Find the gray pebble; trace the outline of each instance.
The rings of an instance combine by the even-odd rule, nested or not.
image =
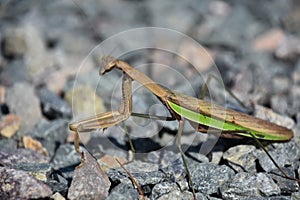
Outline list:
[[[44,115],[50,119],[61,118],[71,118],[72,114],[72,111],[70,106],[67,102],[51,91],[46,88],[43,88],[39,90],[38,89],[37,94],[38,96],[42,105],[42,110]]]
[[[35,199],[49,197],[52,193],[52,191],[49,186],[42,182],[37,180],[32,176],[25,172],[21,170],[11,169],[4,167],[0,167],[0,198],[3,199]]]

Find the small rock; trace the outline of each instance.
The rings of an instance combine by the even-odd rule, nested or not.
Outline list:
[[[80,161],[81,160],[80,156],[75,150],[73,145],[69,144],[62,144],[57,150],[54,157],[52,162],[51,165],[55,170],[57,170],[61,168],[69,167],[70,166],[77,165]]]
[[[1,135],[7,138],[11,138],[18,130],[20,126],[21,120],[19,116],[18,115],[10,114],[3,117],[0,123],[0,131]]]
[[[52,173],[50,177],[48,177],[46,184],[51,188],[53,192],[58,192],[64,196],[66,196],[68,191],[69,185],[68,181],[63,177],[57,173],[55,172],[53,173]],[[71,175],[70,180],[72,177]],[[73,173],[73,168],[72,171]]]
[[[118,157],[123,157],[127,158],[128,152],[128,146],[126,143],[125,139],[124,139],[126,136],[122,130],[119,126],[114,126],[109,128],[104,131],[100,130],[94,131],[89,133],[85,132],[83,133],[79,133],[79,135],[80,139],[86,148],[96,156],[96,158],[99,158],[106,154],[112,155]]]
[[[287,36],[285,39],[277,49],[275,52],[276,57],[280,58],[281,59],[294,59],[299,57],[300,51],[300,40],[298,37],[292,36]]]
[[[26,53],[27,49],[27,45],[26,41],[24,37],[24,33],[22,28],[14,28],[13,27],[6,29],[6,30],[3,37],[3,52],[4,56],[9,57],[18,57],[22,56]]]
[[[48,121],[42,121],[39,123],[37,125],[34,129],[34,130],[30,132],[30,135],[34,138],[41,142],[43,147],[46,148],[49,155],[51,157],[53,156],[55,151],[58,147],[59,145],[64,144],[68,136],[68,130],[67,125],[68,127],[68,121],[63,119],[56,119],[58,120]]]
[[[186,174],[186,170],[183,163],[182,158],[178,158],[178,159],[171,163],[165,167],[161,169],[169,179],[177,182],[178,186],[180,186],[182,191],[183,190],[186,189],[187,185],[186,184],[186,178],[185,180]]]
[[[110,187],[111,183],[106,175],[102,170],[100,166],[97,162],[87,151],[83,151],[83,159],[82,163],[78,166],[74,172],[73,179],[71,185],[69,189],[68,196],[69,199],[105,199],[108,195],[108,191]]]
[[[167,178],[168,174],[167,176],[163,171],[159,170],[158,165],[139,161],[134,161],[123,166],[129,171],[136,181],[140,186],[152,184],[156,184]],[[112,181],[115,182],[117,181],[122,183],[131,184],[131,181],[127,174],[126,174],[122,168],[118,168],[116,169],[112,169],[108,171],[107,170],[107,174]]]
[[[14,86],[8,89],[6,98],[8,107],[12,113],[16,113],[22,119],[21,124],[20,131],[22,132],[21,135],[33,129],[37,122],[42,118],[39,99],[35,95],[33,86],[28,84],[28,83],[23,82],[21,83],[17,83],[13,85]]]
[[[194,200],[194,198],[193,193],[188,191],[184,191],[183,194],[182,200]],[[202,200],[208,200],[208,198],[206,196],[201,193],[196,193],[196,199],[199,200],[197,199]]]
[[[283,95],[278,94],[271,96],[271,106],[272,110],[281,114],[286,114],[287,110],[288,112],[289,107],[288,100],[287,102],[287,97]]]
[[[7,63],[4,65],[0,74],[0,83],[4,85],[5,86],[11,86],[14,84],[18,82],[25,82],[29,80],[28,76],[28,72],[26,70],[24,60],[17,59],[19,60],[13,60],[8,63]],[[7,90],[9,89],[8,87]],[[6,100],[7,102],[7,99]]]
[[[300,192],[294,192],[296,193],[292,193],[291,196],[291,200],[299,200],[300,198]]]
[[[295,35],[299,35],[300,31],[300,27],[299,25],[300,21],[300,17],[299,13],[300,7],[298,3],[299,2],[295,3],[294,3],[291,8],[290,8],[288,13],[287,13],[282,17],[284,17],[282,21],[283,23],[283,25],[287,30],[288,31],[295,34]]]
[[[217,0],[210,2],[209,8],[210,12],[214,15],[221,16],[225,17],[226,16],[230,13],[231,9],[232,9],[230,4],[226,2]]]
[[[17,142],[15,140],[11,139],[4,139],[6,138],[0,140],[0,151],[7,151],[7,152],[11,151],[11,152],[16,150],[17,148]]]
[[[295,180],[291,180],[283,176],[283,174],[278,170],[280,169],[272,170],[272,171],[270,174],[270,175],[279,187],[281,191],[282,194],[290,194],[299,190],[299,186],[297,182]],[[295,178],[295,173],[293,168],[291,167],[286,167],[282,169],[289,177],[294,178]]]
[[[119,163],[115,160],[117,159],[121,164],[124,164],[128,162],[125,158],[121,157],[115,157],[105,154],[107,155],[105,155],[99,159],[97,160],[104,172],[105,171],[106,171],[112,168],[120,167]]]
[[[49,176],[52,171],[50,164],[46,163],[21,163],[13,167],[27,172],[31,175],[35,177],[38,180],[42,180],[40,181],[46,182],[47,181]]]
[[[180,46],[178,51],[179,55],[181,55],[183,59],[187,60],[199,73],[202,72],[207,71],[211,68],[214,63],[213,58],[214,60],[214,56],[212,51],[201,46],[200,48],[197,43],[192,42],[185,40],[184,39]]]
[[[89,86],[87,85],[80,85],[66,92],[65,97],[66,101],[71,105],[72,105],[72,108],[74,116],[79,117],[77,118],[85,117],[105,112],[105,108],[102,100],[99,96],[95,94],[95,90]]]
[[[37,28],[35,23],[29,22],[21,26],[22,30],[24,39],[26,42],[27,46],[27,50],[25,53],[24,57],[25,67],[28,75],[30,79],[31,80],[35,83],[43,82],[44,77],[46,77],[49,72],[49,71],[54,70],[54,60],[52,55],[47,51],[44,40],[43,39],[40,30]]]
[[[290,88],[291,84],[290,78],[282,76],[277,76],[272,79],[272,84],[274,92],[274,93],[278,94],[276,93],[283,93],[287,92]]]
[[[253,44],[252,44],[254,49],[260,51],[270,51],[272,52],[276,50],[283,41],[285,38],[284,31],[278,28],[275,28],[270,30],[258,36],[253,42]]]
[[[295,85],[289,88],[290,95],[289,93],[289,102],[288,113],[292,116],[298,114],[296,113],[300,111],[300,101],[297,100],[300,98],[300,85]]]
[[[29,149],[25,149],[19,148],[14,151],[10,151],[6,152],[7,151],[1,151],[0,154],[0,164],[3,166],[14,166],[23,163],[45,163],[49,162],[49,157],[44,156],[41,154],[35,151]]]
[[[152,190],[151,197],[153,199],[159,199],[157,198],[165,199],[163,198],[167,199],[166,196],[168,194],[176,191],[176,193],[180,191],[176,183],[174,182],[162,182],[155,185]],[[182,193],[179,193],[179,194],[180,195]],[[172,197],[171,199],[173,199]]]
[[[65,200],[65,198],[58,192],[54,193],[50,198],[52,200]]]
[[[182,194],[180,190],[173,190],[168,193],[163,195],[159,198],[156,199],[161,200],[170,200],[168,199],[177,200],[182,200],[183,196],[182,198]]]
[[[240,172],[234,176],[226,183],[222,186],[221,185],[220,191],[224,199],[240,199],[244,197],[253,198],[251,199],[256,198],[275,195],[279,195],[281,191],[279,187],[275,184],[273,180],[263,173],[260,173],[253,175],[244,172]]]
[[[49,197],[52,193],[51,189],[44,183],[35,179],[35,178],[25,172],[21,170],[11,169],[9,169],[5,167],[0,167],[0,189],[1,199],[38,199],[42,198]]]
[[[210,163],[200,163],[196,164],[188,165],[194,185],[194,190],[199,191],[204,194],[213,194],[218,192],[218,188],[222,186],[224,184],[234,176],[234,171],[228,167],[224,165],[219,166],[219,165],[214,164]]]
[[[257,159],[255,155],[255,153],[256,147],[248,145],[240,145],[229,148],[223,155],[223,158],[228,161],[228,164],[235,170],[239,172],[245,172],[243,171],[250,172],[256,172],[256,164],[255,160]]]
[[[223,152],[221,151],[214,151],[213,150],[212,155],[211,163],[218,164],[219,164],[223,156]]]
[[[5,99],[7,98],[5,97],[6,95],[5,96],[6,92],[6,87],[1,85],[0,86],[0,105],[4,104],[6,101]]]
[[[38,152],[44,155],[48,155],[47,150],[44,148],[40,142],[34,139],[29,136],[23,136],[23,143],[25,148],[33,150]]]
[[[268,151],[269,153],[277,163],[280,166],[293,166],[297,161],[300,156],[300,151],[296,143],[295,143],[293,139],[292,141],[283,143],[274,143],[270,145],[265,147]],[[259,159],[259,163],[263,169],[267,172],[269,172],[273,169],[277,169],[273,162],[271,160],[265,152],[261,149],[257,151],[257,158]]]
[[[137,190],[132,185],[132,184],[121,183],[119,184],[111,190],[111,192],[107,198],[105,199],[108,200],[113,200],[118,199],[122,200],[135,199],[139,199],[139,194]]]
[[[37,93],[40,99],[40,101],[42,105],[42,110],[44,115],[50,119],[63,118],[71,118],[72,114],[72,111],[70,105],[65,101],[59,97],[57,95],[46,88],[39,89]]]
[[[282,116],[272,111],[272,110],[259,105],[255,105],[255,108],[254,113],[255,117],[257,117],[271,122],[288,128],[291,129],[295,124],[295,122],[291,118],[284,116]]]

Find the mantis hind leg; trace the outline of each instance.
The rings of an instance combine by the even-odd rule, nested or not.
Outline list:
[[[184,121],[182,119],[178,121],[179,123],[177,135],[177,144],[179,151],[181,155],[182,160],[187,173],[189,186],[191,187],[194,199],[196,199],[196,196],[192,180],[190,172],[188,168],[188,167],[185,157],[184,153],[181,146],[181,137],[183,130],[183,123]]]

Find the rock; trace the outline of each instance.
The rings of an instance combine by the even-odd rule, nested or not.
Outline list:
[[[295,124],[295,122],[290,118],[286,116],[282,116],[272,111],[272,110],[259,105],[255,105],[254,116],[271,122],[288,128],[291,129]]]
[[[289,59],[295,59],[299,57],[300,51],[299,44],[300,46],[300,40],[299,38],[292,35],[290,35],[285,38],[285,39],[277,49],[275,52],[275,56],[280,59],[286,60]]]
[[[155,164],[138,161],[134,161],[123,166],[129,171],[136,181],[140,186],[152,184],[156,184],[167,178],[168,175],[167,175],[163,172],[159,170],[158,166]],[[116,168],[118,169],[113,169],[106,172],[109,178],[114,182],[119,181],[122,183],[131,184],[131,180],[122,168]]]
[[[182,195],[179,188],[178,187],[175,182],[162,182],[155,185],[152,190],[151,197],[153,199],[168,199],[167,197],[168,193],[171,197],[173,195],[169,193],[175,193],[182,198]],[[177,199],[180,197],[176,197],[175,199]],[[174,199],[174,198],[168,198],[170,199]]]
[[[300,8],[299,4],[295,4],[297,5],[292,6],[291,10],[283,16],[283,21],[282,21],[285,28],[286,28],[288,32],[294,33],[295,35],[299,35],[300,31],[300,25],[299,27],[300,17],[299,12]]]
[[[59,193],[57,192],[53,194],[50,198],[52,200],[65,200],[65,198]]]
[[[223,152],[221,151],[214,151],[213,150],[212,155],[211,163],[218,164],[219,164],[223,156]]]
[[[290,89],[291,83],[290,78],[282,76],[276,76],[278,77],[274,77],[272,80],[273,89],[276,94],[285,93]]]
[[[182,198],[182,194],[180,190],[173,190],[168,193],[163,195],[159,198],[156,199],[160,200],[166,200],[170,199],[175,200],[181,200]]]
[[[180,46],[178,51],[180,55],[183,59],[188,61],[197,71],[199,73],[207,71],[214,65],[214,55],[212,51],[203,47],[199,47],[198,44],[193,42],[183,41]],[[185,66],[186,68],[189,66]]]
[[[54,154],[55,150],[57,149],[59,145],[64,144],[67,138],[68,134],[68,130],[67,125],[68,127],[68,121],[64,119],[56,119],[58,120],[48,121],[43,121],[39,122],[32,132],[30,133],[31,137],[36,139],[41,142],[42,146],[47,149],[46,150],[51,158]]]
[[[244,197],[253,198],[251,199],[262,197],[275,195],[279,195],[281,191],[279,187],[275,184],[273,180],[263,173],[260,173],[252,175],[248,173],[242,172],[240,172],[234,176],[226,183],[222,186],[221,186],[220,190],[221,194],[224,199],[240,199]]]
[[[43,113],[46,117],[50,119],[63,118],[71,118],[72,114],[72,112],[71,108],[69,104],[54,93],[47,89],[47,88],[43,88],[39,90],[38,90],[37,94],[39,98],[42,105],[42,109]]]
[[[106,199],[107,200],[113,200],[118,199],[122,200],[135,199],[139,199],[139,194],[137,190],[132,185],[132,184],[121,183],[114,187],[109,195]]]
[[[51,163],[51,166],[56,170],[63,168],[69,167],[75,165],[76,165],[81,162],[79,161],[81,160],[80,156],[75,150],[73,145],[69,144],[64,144],[60,146],[59,146]]]
[[[0,134],[3,136],[7,138],[11,138],[18,130],[20,126],[21,120],[19,116],[18,115],[10,114],[3,117],[0,122]]]
[[[300,85],[295,85],[290,88],[289,87],[290,92],[289,97],[289,101],[288,114],[292,116],[297,114],[299,112],[300,108],[300,101],[297,100],[300,98]]]
[[[278,113],[282,114],[286,114],[289,108],[289,105],[288,100],[286,96],[282,95],[278,94],[280,95],[273,95],[271,98],[271,106],[272,110],[273,110]]]
[[[234,171],[228,167],[224,165],[220,166],[215,164],[209,163],[201,163],[195,164],[197,163],[190,165],[189,163],[189,168],[194,185],[194,189],[198,192],[199,191],[204,194],[212,194],[217,193],[219,188],[228,181],[234,176]]]
[[[102,99],[97,95],[96,95],[94,89],[87,85],[80,85],[74,88],[74,90],[72,89],[66,92],[65,97],[66,101],[71,105],[72,105],[73,115],[77,118],[87,117],[96,114],[105,112],[105,108]]]
[[[53,57],[47,50],[40,31],[36,26],[35,24],[29,21],[27,21],[29,22],[23,25],[22,26],[22,30],[24,39],[26,42],[27,46],[27,50],[25,55],[24,56],[25,65],[29,78],[35,83],[43,82],[44,77],[52,70],[54,69],[54,59]]]
[[[25,82],[29,80],[29,76],[27,70],[26,71],[24,60],[17,59],[19,60],[13,60],[3,65],[2,70],[0,74],[0,83],[6,86],[11,86],[16,83],[19,82]],[[9,90],[9,88],[6,89]]]
[[[41,154],[35,151],[28,149],[24,149],[20,148],[13,151],[1,151],[0,154],[0,164],[3,166],[13,167],[14,166],[23,163],[46,163],[49,161],[49,157],[44,156]]]
[[[299,186],[297,182],[295,180],[291,180],[285,177],[284,176],[278,169],[271,171],[270,175],[279,187],[281,191],[282,194],[290,194],[299,190]],[[284,167],[286,168],[282,168],[287,175],[292,178],[295,178],[295,170],[291,167]]]
[[[29,83],[21,82],[23,83],[18,83],[14,84],[11,88],[8,89],[6,98],[8,107],[9,107],[10,111],[11,112],[16,113],[21,119],[21,125],[20,129],[21,135],[33,129],[33,128],[42,117],[39,99],[35,95],[33,86],[28,84]]]
[[[34,151],[36,151],[44,155],[48,155],[48,153],[46,149],[44,148],[40,142],[36,140],[29,136],[23,136],[23,142],[24,146],[26,149],[30,149]]]
[[[50,177],[48,177],[46,184],[51,188],[53,192],[58,192],[64,196],[67,196],[67,194],[69,186],[69,182],[64,177],[59,174],[55,172],[53,173],[52,173]],[[71,177],[70,178],[71,180]]]
[[[291,195],[291,200],[299,200],[300,198],[300,193],[298,192],[296,192]]]
[[[82,163],[78,166],[74,172],[73,179],[71,185],[69,189],[68,196],[69,199],[105,199],[108,195],[108,191],[111,184],[107,176],[102,170],[100,166],[94,158],[85,150],[83,153],[83,159]]]
[[[0,151],[7,151],[7,152],[11,151],[11,152],[16,150],[17,148],[17,142],[15,140],[11,139],[4,139],[6,138],[0,140]]]
[[[125,158],[121,157],[115,157],[108,155],[104,155],[104,156],[97,160],[97,161],[100,165],[104,172],[105,171],[106,171],[112,168],[120,167],[119,162],[118,164],[117,160],[122,164],[124,164],[128,162]]]
[[[258,36],[253,42],[253,44],[252,44],[254,49],[260,51],[271,51],[271,52],[275,51],[285,38],[284,31],[278,28],[275,28],[270,30]]]
[[[270,145],[265,147],[268,151],[269,153],[277,163],[280,166],[291,166],[295,165],[297,161],[300,156],[300,149],[293,140],[292,141],[283,143],[274,143]],[[258,160],[259,158],[259,163],[263,169],[267,172],[269,172],[273,169],[277,169],[273,162],[270,159],[266,153],[261,149],[259,149],[257,155]]]
[[[51,189],[44,183],[35,179],[34,177],[21,170],[11,169],[4,167],[0,167],[0,198],[3,199],[38,199],[42,198],[49,197],[52,193]]]
[[[228,161],[228,164],[235,170],[239,172],[245,172],[243,171],[255,173],[256,171],[256,162],[255,162],[257,158],[255,153],[256,147],[248,145],[240,145],[229,148],[223,155],[223,158]]]
[[[119,126],[113,126],[104,131],[100,130],[101,131],[97,131],[80,133],[79,134],[80,139],[86,148],[96,156],[96,158],[99,158],[106,154],[118,157],[123,157],[128,159],[128,151],[129,145],[126,144],[126,140],[125,138],[126,136],[123,131]]]
[[[213,44],[224,45],[229,47],[238,48],[243,48],[252,39],[265,28],[259,21],[256,21],[254,17],[246,7],[241,6],[237,6],[225,17],[207,19],[203,25],[211,29],[211,33],[204,37],[200,40],[211,45]],[[242,30],[238,32],[234,31],[240,27],[243,27],[244,23],[249,25]]]
[[[19,164],[14,166],[14,168],[25,171],[36,178],[38,180],[45,182],[49,179],[48,178],[52,172],[52,168],[51,168],[50,164],[46,163],[21,163]]]
[[[28,49],[27,42],[26,44],[26,40],[24,37],[24,32],[22,28],[14,28],[13,27],[6,29],[6,30],[3,37],[3,52],[4,56],[9,57],[19,57],[24,55]]]
[[[205,5],[206,2],[201,2],[198,4],[193,4],[193,2],[192,1],[186,2],[179,1],[173,2],[167,2],[169,1],[161,2],[156,0],[150,3],[151,2],[146,2],[147,10],[151,16],[152,20],[151,21],[153,26],[163,27],[168,28],[173,28],[177,27],[177,29],[176,30],[184,32],[188,31],[189,27],[187,25],[192,23],[194,15],[194,13],[188,11],[190,6],[197,6],[201,7],[199,4],[204,5]],[[167,8],[172,8],[169,13],[166,13],[165,10],[170,10]]]
[[[6,100],[6,94],[5,96],[6,92],[6,87],[1,85],[0,86],[0,105],[4,104],[6,102],[5,98]]]

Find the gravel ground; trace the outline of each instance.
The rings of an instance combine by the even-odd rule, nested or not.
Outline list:
[[[214,1],[209,0],[167,1],[91,0],[87,1],[67,0],[40,1],[30,0],[25,1],[8,0],[0,2],[0,177],[0,199],[143,199],[128,175],[115,159],[119,160],[135,179],[147,199],[194,199],[187,180],[187,174],[176,145],[177,121],[167,122],[133,117],[104,131],[98,130],[80,133],[81,144],[80,149],[83,153],[84,162],[74,148],[74,133],[68,129],[68,124],[95,114],[118,109],[121,98],[121,72],[116,70],[100,77],[98,72],[102,55],[111,55],[123,59],[146,74],[161,85],[191,96],[200,97],[201,89],[209,74],[219,75],[225,85],[248,107],[253,108],[251,114],[293,130],[294,136],[289,142],[264,143],[267,150],[289,176],[299,178],[300,138],[300,4],[297,0],[245,1]],[[273,199],[300,199],[299,184],[295,181],[283,178],[268,156],[250,139],[226,139],[195,132],[192,126],[185,122],[182,143],[196,194],[197,199]],[[133,82],[133,112],[167,116],[168,112],[158,100],[138,83]],[[223,86],[212,80],[206,100],[244,112],[248,111],[226,93]],[[126,132],[130,133],[136,153],[132,153]]]

